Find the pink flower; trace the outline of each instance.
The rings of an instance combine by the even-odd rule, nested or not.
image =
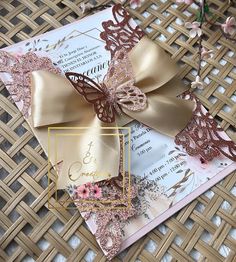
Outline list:
[[[80,6],[80,7],[82,14],[86,14],[84,13],[89,12],[93,7],[94,9],[94,5],[90,3],[82,3]]]
[[[91,190],[93,194],[94,197],[96,198],[100,198],[102,195],[102,190],[98,185],[94,185],[92,189]]]
[[[193,3],[193,0],[176,0],[176,3],[184,3],[189,5]]]
[[[189,29],[191,29],[189,33],[190,37],[193,38],[197,36],[197,35],[200,36],[202,35],[202,31],[200,27],[200,23],[195,21],[195,22],[192,23],[188,22],[185,23],[185,27]]]
[[[82,186],[77,187],[76,192],[78,197],[83,198],[88,198],[89,196],[89,192],[88,187],[87,189],[85,185],[80,185]]]
[[[208,59],[212,57],[213,55],[214,50],[213,52],[213,50],[209,50],[204,47],[201,49],[201,58],[204,59]]]
[[[224,32],[225,33],[231,35],[233,35],[235,33],[236,29],[236,21],[234,17],[228,17],[226,20],[225,24],[222,24],[221,26]]]
[[[142,2],[143,4],[144,0],[130,0],[130,7],[133,9],[135,9],[142,6]]]
[[[196,88],[203,89],[204,87],[204,86],[203,82],[202,82],[200,77],[198,76],[197,75],[195,81],[191,83],[191,88],[196,89]]]

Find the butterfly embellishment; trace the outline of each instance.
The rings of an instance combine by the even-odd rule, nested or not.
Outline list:
[[[97,83],[86,75],[80,74],[73,72],[67,72],[65,75],[74,87],[85,99],[89,103],[93,104],[95,113],[100,120],[107,123],[111,123],[115,121],[115,114],[122,114],[122,107],[131,111],[142,111],[146,106],[147,100],[146,96],[139,88],[134,85],[135,81],[131,63],[129,59],[128,55],[125,49],[120,49],[122,50],[117,51],[110,63],[107,74],[105,76],[101,84]]]

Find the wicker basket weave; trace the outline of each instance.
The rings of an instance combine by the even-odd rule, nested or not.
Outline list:
[[[0,238],[0,261],[93,261],[107,261],[97,244],[95,239],[85,225],[78,211],[61,209],[53,210],[47,208],[47,161],[43,151],[23,117],[14,104],[2,82],[0,88]],[[236,173],[233,173],[206,193],[199,197],[171,218],[138,241],[113,261],[228,261],[236,261]],[[183,4],[177,6],[173,0],[152,0],[143,2],[142,7],[136,10],[129,10],[135,19],[151,38],[162,46],[167,52],[171,54],[173,59],[181,61],[181,69],[180,76],[188,82],[192,81],[196,73],[197,66],[195,53],[196,39],[188,39],[186,29],[181,25],[181,21],[193,21],[196,10]],[[215,30],[214,26],[204,26],[205,37],[203,43],[205,47],[214,50],[215,56],[203,68],[203,77],[208,86],[197,96],[234,141],[236,141],[235,129],[236,125],[236,66],[235,45],[221,36],[221,32]],[[3,47],[29,38],[74,21],[82,16],[79,6],[82,1],[78,0],[1,0],[0,5],[0,46]],[[220,21],[231,14],[236,16],[236,3],[229,7],[227,0],[209,0],[210,7],[215,14],[214,18]],[[64,193],[58,196],[63,199],[67,199],[68,195]],[[100,1],[101,5],[109,1]],[[51,196],[51,202],[56,200]]]

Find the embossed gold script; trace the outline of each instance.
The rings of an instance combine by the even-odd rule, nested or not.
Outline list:
[[[91,141],[88,145],[88,149],[85,154],[85,155],[83,158],[82,162],[78,161],[73,162],[70,166],[68,170],[68,176],[71,181],[74,182],[78,180],[82,177],[92,177],[94,180],[94,177],[99,177],[103,178],[104,176],[104,179],[108,177],[110,178],[112,174],[103,172],[98,172],[96,167],[96,170],[91,172],[81,172],[82,169],[88,165],[92,163],[96,164],[96,157],[95,159],[92,155],[91,157],[91,149],[93,146],[93,141]]]

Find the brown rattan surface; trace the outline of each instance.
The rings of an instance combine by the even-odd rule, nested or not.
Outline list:
[[[107,261],[97,244],[95,239],[85,225],[77,210],[53,209],[47,209],[47,160],[41,148],[23,117],[14,104],[2,82],[0,88],[0,240],[0,261],[89,261],[95,253],[94,261]],[[230,175],[220,183],[185,207],[181,211],[131,246],[121,257],[116,257],[114,261],[222,261],[236,261],[236,173]],[[189,39],[187,30],[181,25],[181,21],[193,21],[196,10],[183,4],[177,6],[173,0],[153,0],[147,1],[138,10],[130,10],[132,15],[151,38],[162,46],[176,60],[181,61],[181,77],[187,81],[192,81],[197,68],[196,43],[198,39]],[[234,141],[236,140],[235,130],[236,122],[236,66],[235,45],[222,37],[220,31],[207,24],[204,28],[205,35],[203,45],[215,52],[214,58],[203,66],[203,77],[208,86],[198,96],[202,102]],[[81,0],[0,0],[0,46],[3,47],[24,40],[74,21],[82,16],[79,6]],[[236,6],[229,8],[227,0],[210,0],[210,7],[215,14],[214,19],[224,19],[230,14],[236,15]],[[68,194],[62,193],[59,198],[68,199]],[[49,201],[55,202],[53,195]],[[109,1],[99,1],[104,4]]]

